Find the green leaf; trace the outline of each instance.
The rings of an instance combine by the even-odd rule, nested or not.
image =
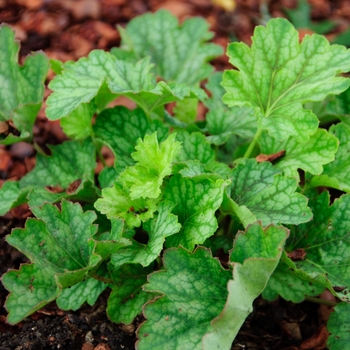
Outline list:
[[[194,98],[192,99],[181,100],[176,103],[176,105],[173,110],[174,116],[175,117],[182,122],[189,124],[193,123],[197,117],[198,101],[199,100]]]
[[[311,112],[303,109],[302,104],[307,101],[320,101],[330,94],[338,94],[348,88],[349,80],[335,75],[350,70],[350,52],[344,47],[336,45],[330,45],[325,37],[317,35],[306,36],[300,45],[298,33],[288,21],[281,18],[269,20],[266,27],[259,26],[255,28],[251,49],[243,43],[233,43],[229,45],[228,50],[230,62],[239,69],[225,72],[223,80],[223,85],[227,91],[223,101],[230,106],[241,106],[248,105],[254,107],[259,121],[259,129],[269,130],[270,135],[279,140],[283,140],[293,136],[299,141],[303,141],[316,132],[318,122],[316,116]]]
[[[0,207],[0,213],[4,214],[10,209],[27,201],[26,197],[29,191],[30,204],[33,206],[39,206],[46,202],[50,203],[59,201],[64,198],[69,198],[77,200],[92,201],[95,199],[97,190],[94,184],[94,170],[96,165],[95,158],[95,148],[90,139],[83,141],[67,141],[62,144],[55,146],[49,146],[52,156],[37,155],[35,168],[25,175],[19,182],[5,183],[0,190],[0,198],[6,198],[6,203],[4,202]],[[50,191],[50,187],[58,186],[58,193]]]
[[[335,156],[334,161],[326,165],[323,172],[320,176],[313,177],[310,183],[310,186],[327,186],[335,188],[343,191],[350,192],[350,181],[349,177],[350,169],[350,160],[349,156],[350,148],[350,127],[342,122],[338,124],[334,125],[330,128],[330,133],[338,138],[340,142],[339,148]]]
[[[310,102],[305,104],[305,108],[310,109],[316,114],[321,124],[327,124],[336,122],[340,120],[350,126],[350,107],[349,109],[350,101],[350,88],[338,95],[329,96],[322,101],[314,102]]]
[[[18,56],[19,46],[15,39],[15,35],[13,29],[6,25],[0,25],[0,63],[1,61],[0,72],[1,79],[0,88],[0,121],[11,121],[20,134],[18,137],[10,133],[7,137],[0,135],[0,144],[9,144],[29,138],[32,134],[32,129],[36,117],[42,102],[44,91],[44,83],[49,67],[48,58],[42,53],[34,54],[27,57],[22,67],[18,63]]]
[[[108,299],[107,314],[110,320],[117,323],[121,323],[130,324],[138,314],[141,314],[143,305],[155,297],[156,293],[148,293],[142,290],[142,286],[147,282],[147,275],[153,270],[150,268],[144,268],[139,265],[132,265],[124,265],[120,268],[116,269],[111,266],[109,267],[113,281],[112,291]]]
[[[278,296],[280,296],[286,300],[291,301],[294,303],[299,303],[305,300],[305,296],[315,296],[319,295],[324,291],[325,287],[320,285],[314,284],[307,280],[301,278],[292,271],[285,263],[281,261],[273,273],[269,280],[267,285],[262,294],[264,298],[271,301],[277,299]]]
[[[14,181],[6,181],[2,186],[0,189],[0,215],[4,215],[5,214],[12,208],[19,197],[21,193],[18,182]]]
[[[59,202],[63,199],[68,199],[72,201],[77,201],[89,203],[93,203],[97,198],[98,194],[98,190],[95,186],[91,181],[81,181],[75,181],[64,191],[56,193],[50,191],[50,187],[48,188],[35,188],[29,191],[28,195],[26,196],[26,200],[28,200],[28,204],[30,208],[40,207],[45,203],[55,203]],[[23,194],[27,194],[27,190],[22,190],[21,197]],[[15,202],[14,206],[18,204]]]
[[[65,134],[71,138],[76,139],[83,139],[90,136],[93,136],[92,123],[92,116],[95,111],[95,107],[91,104],[84,103],[80,105],[66,117],[64,117],[60,120],[60,124]]]
[[[85,280],[80,282],[73,286],[69,288],[64,289],[57,299],[56,301],[59,308],[63,310],[78,310],[82,306],[84,302],[87,302],[90,306],[94,305],[97,299],[102,292],[107,288],[107,284],[99,281],[93,278],[88,278]]]
[[[271,163],[267,162],[259,163],[252,159],[242,159],[240,164],[232,170],[232,178],[230,198],[225,201],[225,206],[229,212],[235,213],[245,227],[249,224],[261,219],[264,226],[273,223],[298,224],[309,221],[312,217],[311,209],[307,207],[307,198],[300,194],[295,192],[297,188],[297,183],[295,179],[278,174],[279,170],[273,167]]]
[[[138,227],[141,225],[141,221],[146,221],[153,217],[154,213],[157,209],[158,200],[149,198],[145,199],[143,198],[131,199],[129,190],[124,188],[120,183],[115,183],[114,187],[110,188],[106,188],[102,190],[102,197],[95,202],[95,208],[109,218],[120,218],[126,221],[127,225],[130,227]]]
[[[127,239],[122,237],[124,221],[117,219],[111,219],[111,227],[110,232],[107,232],[99,236],[96,242],[95,250],[94,252],[100,256],[105,260],[106,258],[115,253],[119,250],[119,251],[126,246],[131,245],[131,241]]]
[[[67,141],[59,145],[49,147],[52,153],[52,156],[44,156],[38,153],[36,160],[36,164],[33,170],[24,176],[20,181],[20,187],[23,188],[28,187],[35,188],[47,186],[59,186],[65,189],[69,187],[70,184],[77,179],[94,181],[94,170],[96,165],[95,156],[95,148],[90,138],[83,141]]]
[[[159,256],[163,248],[165,238],[178,232],[181,228],[181,227],[176,216],[170,213],[173,208],[174,207],[165,202],[159,203],[158,214],[154,218],[144,223],[143,228],[148,233],[149,237],[148,243],[146,245],[133,241],[133,245],[120,250],[111,257],[111,263],[115,266],[120,266],[126,263],[139,263],[144,266],[147,266]]]
[[[23,253],[32,261],[33,265],[25,265],[18,271],[11,271],[3,276],[4,286],[11,292],[6,305],[11,315],[10,318],[11,322],[18,322],[57,297],[59,289],[66,288],[83,280],[88,271],[95,267],[102,258],[92,253],[94,246],[93,241],[87,241],[97,232],[97,227],[91,223],[97,218],[93,212],[83,212],[79,204],[63,201],[61,212],[55,206],[48,204],[43,205],[41,209],[36,208],[32,211],[39,219],[28,219],[24,229],[14,229],[11,235],[6,237],[7,242]],[[26,304],[23,300],[24,295],[28,299]]]
[[[198,247],[193,254],[182,248],[166,250],[163,258],[165,270],[157,272],[149,276],[149,283],[144,286],[144,290],[163,294],[164,295],[147,304],[144,308],[144,313],[146,320],[141,326],[137,333],[139,340],[136,345],[137,350],[184,349],[182,350],[202,349],[201,342],[203,335],[211,329],[210,321],[219,314],[223,307],[227,296],[227,282],[231,276],[231,272],[223,269],[217,259],[212,258],[210,251],[205,248]]]
[[[261,148],[261,152],[265,154],[273,154],[285,149],[285,155],[274,162],[275,167],[282,169],[285,175],[292,176],[299,180],[298,169],[302,169],[312,174],[317,175],[321,174],[323,170],[323,165],[329,163],[333,160],[338,149],[338,139],[324,129],[320,129],[305,142],[298,142],[295,138],[291,137],[285,141],[278,141],[269,136],[267,133],[263,133],[263,134],[259,141]]]
[[[213,330],[204,336],[203,341],[203,349],[231,349],[232,342],[237,334],[246,317],[253,311],[253,300],[258,297],[264,289],[271,275],[279,262],[284,244],[288,234],[288,229],[281,227],[269,226],[263,230],[260,222],[248,227],[246,232],[239,232],[236,237],[230,257],[230,261],[233,266],[233,279],[228,282],[227,288],[229,292],[225,306],[220,315],[212,321]]]
[[[149,121],[144,112],[140,109],[128,110],[126,107],[118,106],[111,109],[106,109],[99,114],[93,127],[96,137],[109,145],[116,157],[116,170],[118,174],[124,170],[128,166],[134,165],[135,162],[131,155],[134,150],[139,138],[143,138],[147,135],[157,131],[158,142],[164,141],[167,138],[169,131],[160,121]]]
[[[314,214],[313,222],[301,225],[291,230],[291,236],[288,242],[287,251],[292,251],[299,248],[305,250],[306,256],[304,260],[294,262],[296,268],[300,270],[309,277],[310,282],[314,280],[328,288],[329,285],[340,288],[340,292],[334,292],[341,300],[346,301],[350,300],[350,234],[350,194],[344,195],[334,201],[333,205],[329,206],[330,197],[328,192],[325,191],[315,199],[309,202]]]
[[[192,85],[198,83],[209,75],[213,69],[207,62],[213,58],[222,54],[222,49],[219,45],[205,43],[214,36],[208,30],[208,23],[202,18],[193,18],[185,20],[182,25],[179,25],[177,18],[173,15],[166,11],[162,10],[152,14],[149,13],[135,18],[129,22],[125,29],[119,28],[122,39],[121,47],[128,51],[134,53],[137,58],[140,59],[146,56],[150,56],[154,66],[155,75],[159,76],[168,81],[175,81]]]
[[[164,200],[170,202],[174,207],[172,213],[178,216],[179,222],[182,226],[181,230],[175,235],[168,237],[166,243],[167,247],[181,245],[186,248],[192,250],[196,244],[201,244],[209,237],[214,234],[218,226],[215,216],[215,212],[220,206],[222,201],[224,188],[227,184],[223,179],[214,180],[208,179],[184,178],[179,174],[172,177],[164,192]]]
[[[330,333],[327,344],[330,350],[341,350],[346,349],[349,343],[350,338],[349,333],[350,335],[350,322],[349,318],[350,310],[350,304],[346,303],[340,303],[334,308],[334,312],[330,316],[327,325],[328,330]]]
[[[168,85],[162,81],[157,83],[150,72],[151,66],[149,62],[149,58],[145,58],[135,63],[118,60],[109,53],[101,50],[92,50],[87,58],[82,58],[73,64],[65,65],[62,74],[58,75],[50,82],[49,87],[53,92],[46,101],[48,105],[46,112],[49,119],[54,120],[59,119],[68,115],[82,103],[90,102],[98,93],[102,89],[107,90],[108,100],[111,100],[111,93],[116,95],[121,94],[135,101],[148,114],[167,103],[177,101],[189,97],[197,97],[201,99],[205,98],[205,93],[200,88],[193,88],[177,83],[171,83]]]
[[[21,265],[20,270],[11,270],[3,275],[1,280],[4,286],[10,293],[7,298],[5,305],[8,312],[7,322],[11,324],[16,324],[31,314],[40,309],[56,298],[59,293],[59,288],[56,283],[54,276],[51,273],[51,269],[31,264]]]
[[[206,87],[210,90],[212,97],[205,101],[205,105],[210,109],[206,116],[208,132],[211,134],[207,139],[212,143],[218,145],[226,142],[230,135],[235,134],[245,138],[253,138],[253,137],[257,130],[257,120],[253,108],[248,106],[236,107],[236,106],[229,108],[221,101],[225,91],[220,84],[222,80],[222,72],[217,72],[210,77]]]
[[[177,133],[176,139],[182,143],[182,148],[176,157],[176,161],[181,162],[189,160],[198,160],[202,163],[205,164],[213,162],[215,158],[215,153],[210,144],[202,133],[198,132],[189,133],[183,130],[179,130]]]
[[[159,146],[157,138],[157,132],[155,132],[151,135],[145,135],[143,142],[140,138],[135,148],[137,151],[131,154],[134,160],[138,163],[134,166],[126,168],[119,178],[120,182],[126,184],[130,191],[130,199],[145,198],[158,198],[161,192],[160,188],[165,177],[171,174],[172,170],[172,163],[175,157],[181,148],[181,143],[175,141],[176,134],[172,134],[164,141]]]

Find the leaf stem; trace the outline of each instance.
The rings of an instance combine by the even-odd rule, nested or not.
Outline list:
[[[305,300],[308,301],[324,305],[334,307],[338,305],[338,303],[332,301],[319,298],[307,296],[306,295]]]
[[[99,159],[104,167],[108,166],[107,165],[104,158],[103,157],[102,153],[101,152],[101,148],[96,145],[96,152]]]
[[[38,143],[34,141],[33,144],[33,146],[37,153],[41,154],[42,155],[47,156],[47,155],[44,151],[39,145]]]
[[[251,155],[261,135],[262,131],[262,129],[258,129],[252,141],[246,151],[243,157],[244,158],[249,158]]]
[[[99,281],[109,284],[113,284],[113,280],[111,278],[107,278],[99,275],[96,273],[94,273],[89,276]]]

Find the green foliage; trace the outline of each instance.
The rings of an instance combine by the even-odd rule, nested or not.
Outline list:
[[[44,91],[44,81],[48,72],[49,66],[49,62],[44,54],[38,53],[27,57],[22,67],[18,65],[18,56],[19,46],[14,40],[15,33],[8,25],[0,25],[0,74],[1,78],[0,83],[0,122],[12,123],[17,133],[9,132],[8,135],[0,134],[0,144],[9,144],[28,139],[32,137],[32,128],[42,103]],[[19,136],[15,135],[19,132]]]
[[[78,310],[85,302],[92,306],[102,292],[110,292],[106,312],[113,322],[131,323],[142,311],[146,319],[138,331],[137,349],[228,349],[259,295],[269,300],[280,297],[293,302],[301,302],[307,297],[316,296],[327,287],[341,302],[328,322],[330,349],[344,348],[348,338],[346,325],[350,296],[350,189],[350,138],[349,79],[339,74],[350,71],[350,52],[341,46],[330,45],[324,37],[317,35],[307,36],[300,44],[297,32],[286,19],[272,19],[265,27],[256,27],[251,48],[241,43],[229,44],[228,51],[230,62],[238,69],[213,74],[209,60],[221,53],[221,49],[207,41],[212,37],[204,20],[197,18],[185,20],[182,25],[166,10],[134,18],[121,32],[122,44],[110,53],[98,50],[75,62],[50,61],[56,75],[49,85],[52,93],[47,100],[48,119],[59,119],[63,130],[71,140],[49,147],[50,154],[37,154],[35,167],[18,181],[6,181],[0,189],[0,215],[26,202],[35,217],[28,219],[24,229],[14,229],[6,241],[25,254],[31,262],[3,275],[2,282],[10,293],[6,303],[9,324],[17,323],[54,299],[60,308]],[[43,101],[43,85],[49,62],[42,53],[29,56],[21,68],[17,62],[18,47],[10,27],[0,26],[1,57],[0,122],[16,126],[20,135],[2,135],[0,143],[8,144],[24,139],[30,141],[35,117]],[[121,96],[133,100],[137,107],[130,110],[123,106],[108,108],[110,102]],[[115,157],[113,165],[106,166],[101,156],[103,146],[108,147]],[[196,121],[198,101],[203,101],[208,110],[205,121]],[[229,261],[220,261],[215,255],[219,249],[228,253]],[[209,76],[207,87],[211,98],[200,87]],[[97,161],[104,169],[97,175],[96,166]]]

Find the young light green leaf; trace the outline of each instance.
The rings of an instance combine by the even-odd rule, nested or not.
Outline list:
[[[101,88],[106,89],[105,84],[106,82],[109,92],[116,95],[121,94],[135,101],[148,114],[159,107],[167,103],[183,99],[189,97],[205,98],[205,93],[200,88],[192,88],[175,82],[168,84],[162,81],[157,83],[151,73],[149,72],[152,66],[147,57],[135,63],[118,60],[109,53],[101,50],[92,50],[87,58],[82,58],[73,64],[65,65],[62,74],[56,76],[49,84],[50,89],[54,91],[49,97],[47,101],[48,106],[46,112],[49,119],[54,120],[59,119],[68,115],[82,103],[90,102],[98,93]]]
[[[180,121],[184,123],[189,124],[193,123],[197,117],[198,111],[197,113],[198,105],[198,99],[193,98],[193,99],[188,98],[190,99],[181,100],[176,103],[176,105],[173,110],[174,116],[176,118]]]
[[[312,222],[305,224],[291,230],[291,236],[288,242],[287,251],[293,251],[298,248],[305,249],[306,256],[304,260],[294,262],[295,266],[307,275],[310,280],[324,280],[324,286],[329,288],[328,284],[338,288],[342,291],[335,293],[342,301],[349,301],[350,299],[350,225],[350,194],[344,195],[334,201],[333,205],[329,206],[330,197],[328,192],[326,190],[314,200],[310,200],[310,205],[314,213],[314,217]]]
[[[94,132],[96,137],[109,145],[116,157],[116,169],[117,173],[121,172],[128,166],[134,165],[135,162],[131,155],[134,150],[139,138],[143,138],[147,135],[157,131],[157,137],[159,142],[163,141],[167,138],[169,131],[160,121],[149,121],[144,112],[140,109],[135,109],[131,111],[122,106],[118,106],[111,109],[106,109],[99,114],[93,127]]]
[[[350,68],[350,51],[339,45],[330,45],[325,37],[318,35],[306,36],[300,45],[298,33],[288,21],[282,18],[277,18],[269,21],[266,27],[259,26],[255,28],[251,49],[243,43],[233,43],[229,45],[228,50],[230,62],[239,69],[225,72],[223,80],[223,85],[227,91],[223,101],[230,106],[240,106],[249,105],[255,108],[256,114],[259,121],[259,129],[266,129],[275,139],[282,140],[293,136],[299,141],[303,141],[316,132],[318,122],[316,116],[311,112],[303,109],[302,103],[308,101],[320,101],[330,94],[338,94],[347,89],[349,85],[349,79],[336,76],[341,72],[348,72]]]
[[[149,237],[148,243],[146,245],[133,241],[133,245],[120,250],[111,257],[111,263],[115,266],[120,266],[126,263],[139,263],[144,266],[147,266],[159,256],[163,248],[165,238],[178,232],[181,228],[181,227],[176,216],[170,213],[174,206],[169,206],[169,204],[165,202],[160,202],[158,209],[158,215],[154,218],[144,223],[143,228],[148,233]]]
[[[213,162],[215,158],[215,153],[210,144],[202,133],[198,132],[189,133],[183,130],[179,130],[177,133],[176,139],[182,143],[182,148],[176,157],[176,162],[181,162],[189,160],[198,160],[202,163],[205,164]]]
[[[280,296],[284,299],[295,303],[299,303],[305,300],[305,296],[315,296],[319,295],[324,291],[325,287],[321,285],[314,284],[308,280],[304,280],[294,273],[291,270],[284,262],[280,261],[279,265],[278,265],[270,278],[266,287],[262,293],[263,298],[271,301],[277,299],[278,296]]]
[[[120,175],[119,180],[122,183],[127,184],[130,189],[130,199],[145,198],[157,198],[161,192],[160,188],[165,177],[171,174],[172,170],[172,163],[175,157],[181,149],[181,143],[175,141],[176,134],[172,134],[164,141],[159,146],[157,138],[157,132],[155,132],[151,135],[145,135],[143,142],[140,138],[135,148],[136,152],[132,153],[133,159],[137,162],[134,166],[126,168],[124,172]]]
[[[28,56],[22,67],[18,63],[18,56],[19,46],[15,39],[15,35],[13,29],[6,25],[0,25],[0,63],[1,61],[0,72],[1,79],[0,88],[0,121],[7,121],[11,120],[15,128],[20,132],[20,137],[10,134],[6,137],[0,136],[0,144],[10,144],[28,138],[32,135],[32,128],[36,117],[42,102],[44,91],[44,83],[49,67],[48,60],[44,54],[40,53]]]
[[[264,154],[274,154],[284,149],[285,153],[284,156],[276,160],[274,164],[276,167],[282,169],[285,175],[294,177],[299,180],[298,169],[302,169],[316,175],[322,174],[323,169],[323,165],[329,163],[333,160],[338,149],[338,139],[324,129],[320,129],[305,142],[298,142],[294,137],[290,137],[287,141],[278,141],[270,136],[266,133],[263,133],[259,141],[261,148],[261,152]]]
[[[349,156],[350,148],[350,127],[342,122],[338,124],[334,125],[330,128],[330,133],[337,137],[339,139],[340,143],[338,151],[335,156],[334,161],[326,165],[325,166],[322,175],[313,177],[310,183],[310,186],[321,186],[332,187],[343,191],[350,192],[350,180],[349,176],[350,172],[350,160]]]
[[[220,315],[211,322],[212,326],[212,330],[203,337],[203,349],[207,350],[216,349],[231,349],[232,342],[237,334],[246,317],[252,312],[253,308],[252,304],[255,298],[257,298],[264,289],[271,275],[279,262],[284,244],[288,236],[288,230],[282,227],[270,226],[263,229],[260,223],[255,223],[247,228],[246,232],[239,232],[236,237],[230,257],[230,261],[233,266],[233,279],[228,282],[227,288],[229,292],[225,306]]]
[[[207,86],[213,96],[204,103],[210,109],[206,116],[207,125],[208,131],[211,135],[206,138],[211,142],[217,145],[226,142],[230,135],[235,134],[245,138],[253,138],[253,137],[257,130],[257,119],[255,115],[253,107],[244,106],[240,108],[236,106],[229,108],[221,101],[225,91],[221,85],[222,77],[222,72],[218,72],[210,76]]]
[[[334,308],[334,312],[331,314],[327,324],[327,328],[330,333],[327,344],[329,350],[343,350],[347,348],[350,340],[350,321],[349,317],[350,313],[350,304],[344,302],[339,304]]]
[[[201,244],[209,237],[214,234],[218,226],[215,216],[215,212],[220,206],[222,201],[224,188],[228,183],[221,179],[214,180],[208,179],[185,178],[178,174],[172,177],[164,192],[164,200],[169,202],[175,206],[172,213],[178,216],[179,223],[183,226],[177,234],[167,238],[166,243],[167,247],[181,245],[186,248],[192,250],[196,244]]]
[[[24,229],[16,229],[6,238],[7,242],[23,253],[32,261],[33,265],[25,265],[18,271],[12,271],[4,275],[3,281],[6,288],[9,288],[10,296],[6,308],[14,315],[9,318],[15,323],[27,316],[57,297],[59,289],[66,288],[83,280],[88,271],[96,266],[102,258],[92,253],[94,245],[93,241],[87,241],[97,232],[97,227],[91,223],[97,218],[93,212],[83,212],[79,204],[63,201],[61,212],[55,206],[48,204],[43,205],[41,209],[36,208],[32,211],[41,220],[33,219],[28,219]],[[23,295],[29,299],[24,306]],[[17,294],[20,289],[24,294]],[[27,295],[32,292],[32,296]]]
[[[230,198],[225,201],[225,210],[236,214],[239,218],[244,226],[252,223],[257,220],[261,220],[264,226],[273,223],[298,224],[309,221],[312,216],[311,210],[307,206],[307,198],[300,194],[295,192],[297,187],[297,183],[295,179],[277,174],[281,171],[273,167],[271,163],[267,162],[258,163],[252,159],[242,160],[232,171],[232,178]]]
[[[96,108],[91,104],[84,103],[80,105],[66,117],[64,117],[60,120],[60,124],[65,134],[71,138],[76,139],[83,139],[90,136],[93,136],[92,123],[92,117],[94,112]]]
[[[102,190],[102,197],[95,202],[95,208],[109,218],[120,218],[126,221],[127,225],[130,227],[139,227],[142,221],[146,221],[153,217],[154,213],[157,209],[158,199],[143,198],[131,199],[129,190],[125,189],[120,183],[115,183],[114,187],[110,188],[106,188]]]
[[[212,258],[210,251],[205,248],[198,247],[193,254],[182,248],[166,250],[163,258],[165,270],[157,272],[149,276],[149,283],[144,286],[144,290],[163,294],[164,295],[147,304],[144,308],[144,314],[146,319],[137,332],[139,339],[136,345],[137,350],[162,350],[167,348],[189,350],[202,349],[201,342],[203,335],[211,329],[210,321],[219,314],[225,303],[227,295],[227,283],[231,275],[230,271],[224,270],[217,259]]]
[[[222,54],[222,48],[217,45],[205,43],[213,36],[208,30],[208,23],[201,18],[193,18],[185,20],[182,25],[179,25],[177,18],[167,11],[162,10],[152,14],[149,13],[135,18],[129,22],[125,29],[119,28],[122,39],[121,45],[126,51],[131,52],[139,59],[147,56],[151,56],[151,61],[155,64],[154,69],[156,75],[161,77],[167,81],[175,81],[192,85],[199,83],[203,79],[207,78],[213,69],[207,62],[211,59]]]
[[[130,264],[132,265],[124,265],[119,268],[115,268],[112,266],[108,266],[113,280],[113,284],[112,291],[108,299],[107,314],[110,320],[117,323],[123,323],[128,324],[132,323],[134,319],[137,315],[141,314],[143,305],[156,296],[158,294],[152,293],[148,293],[142,290],[142,286],[147,282],[147,275],[152,272],[152,268],[145,268],[138,265]]]
[[[84,302],[87,302],[90,306],[94,305],[97,299],[103,291],[107,288],[107,284],[97,280],[93,278],[88,278],[84,280],[69,288],[64,289],[59,296],[56,301],[59,308],[63,310],[78,310],[82,306]]]

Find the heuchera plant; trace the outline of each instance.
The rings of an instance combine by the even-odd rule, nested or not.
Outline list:
[[[77,310],[85,301],[92,306],[104,289],[110,290],[107,313],[113,322],[129,324],[141,312],[147,320],[138,328],[136,349],[228,349],[252,307],[253,300],[261,294],[267,301],[280,297],[296,303],[318,295],[326,288],[340,300],[328,323],[330,350],[344,349],[350,340],[350,193],[350,79],[339,75],[350,71],[350,50],[330,43],[321,35],[306,36],[300,44],[298,33],[287,20],[278,17],[255,29],[251,47],[241,43],[231,43],[226,51],[235,70],[214,73],[208,61],[221,54],[221,48],[207,41],[212,37],[205,20],[198,18],[187,19],[181,26],[167,11],[135,17],[125,29],[119,28],[122,38],[121,47],[108,52],[97,50],[75,62],[50,61],[56,75],[49,85],[52,92],[47,101],[47,118],[58,121],[70,140],[50,148],[51,155],[37,153],[35,168],[18,181],[6,181],[0,191],[0,214],[27,202],[35,217],[28,219],[24,229],[14,229],[6,240],[32,261],[3,275],[2,282],[10,293],[6,302],[9,323],[15,324],[55,299],[61,310]],[[49,68],[49,60],[41,52],[28,57],[22,67],[17,64],[18,47],[11,29],[5,25],[0,28],[1,122],[12,126],[0,139],[5,146],[23,140],[31,142],[33,123],[43,101],[44,82]],[[115,154],[114,166],[105,166],[96,180],[94,171],[104,145]],[[122,106],[108,107],[120,95],[136,102],[133,111]],[[196,121],[198,102],[203,102],[208,110],[205,121]],[[216,256],[219,249],[228,255],[223,265]],[[171,115],[165,106],[176,103]],[[199,84],[208,78],[205,91]],[[335,188],[341,195],[334,200]]]

